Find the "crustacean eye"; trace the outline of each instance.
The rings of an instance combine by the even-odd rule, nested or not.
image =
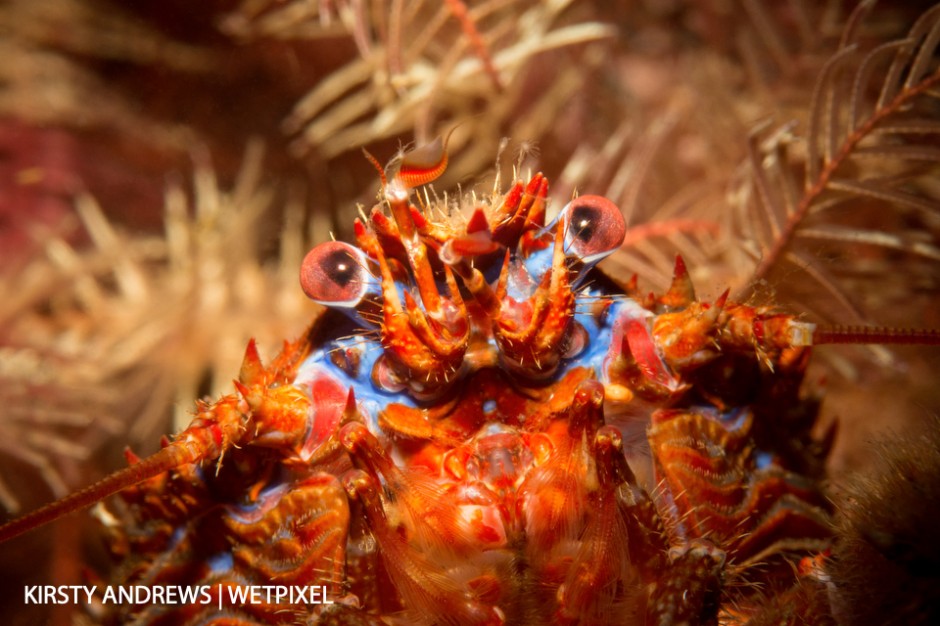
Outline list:
[[[623,242],[626,228],[622,213],[614,203],[603,197],[592,195],[584,195],[573,200],[561,211],[560,222],[566,224],[565,249],[586,265],[592,265],[600,261],[616,249]]]
[[[313,300],[326,306],[349,309],[357,307],[371,290],[370,288],[376,281],[369,271],[366,256],[361,250],[347,243],[333,241],[321,244],[312,249],[303,260],[300,276],[301,286],[306,295]]]

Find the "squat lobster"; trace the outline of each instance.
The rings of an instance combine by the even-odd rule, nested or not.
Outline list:
[[[659,297],[625,291],[593,267],[622,243],[626,227],[619,209],[605,197],[577,196],[546,225],[547,180],[541,173],[474,207],[466,222],[411,203],[412,186],[430,181],[447,163],[442,147],[405,158],[392,181],[383,180],[381,202],[354,228],[358,245],[333,242],[316,247],[304,259],[300,281],[307,295],[330,309],[266,367],[250,341],[233,393],[199,406],[193,423],[158,452],[88,488],[0,528],[1,541],[121,491],[106,524],[122,584],[208,585],[219,599],[226,588],[272,584],[324,585],[336,600],[332,605],[227,605],[224,617],[199,606],[115,607],[108,620],[144,623],[373,623],[406,617],[428,623],[714,623],[719,613],[740,623],[772,612],[793,596],[822,616],[828,611],[823,583],[793,567],[804,558],[824,558],[831,540],[828,505],[818,486],[833,434],[812,438],[818,403],[800,390],[812,343],[889,337],[886,331],[819,330],[775,309],[732,302],[727,291],[711,303],[697,300],[685,263],[678,257],[671,288]],[[644,427],[649,457],[626,445]],[[782,590],[770,604],[754,587]]]

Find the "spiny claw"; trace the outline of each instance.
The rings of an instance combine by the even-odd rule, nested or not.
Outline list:
[[[666,313],[658,315],[653,326],[652,335],[666,363],[676,371],[698,366],[715,357],[718,351],[713,349],[720,316],[725,306],[729,292],[725,291],[712,306],[705,303],[693,302],[680,311],[673,313]]]
[[[282,449],[298,449],[302,443],[308,427],[312,405],[310,396],[300,388],[292,385],[270,388],[254,385],[249,387],[233,380],[234,386],[249,406],[251,419],[248,425],[253,431],[251,444]]]

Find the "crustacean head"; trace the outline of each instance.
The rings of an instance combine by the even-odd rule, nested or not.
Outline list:
[[[484,367],[497,366],[526,381],[545,380],[555,374],[562,360],[581,352],[589,340],[587,331],[574,319],[578,288],[589,270],[621,244],[626,228],[620,211],[612,202],[597,196],[575,197],[549,225],[545,225],[548,180],[538,173],[526,184],[519,181],[504,195],[458,207],[428,202],[412,204],[409,187],[397,176],[385,185],[380,200],[366,221],[356,220],[355,229],[358,246],[333,241],[314,248],[304,260],[300,278],[304,290],[314,301],[346,312],[365,328],[377,330],[384,353],[373,364],[372,379],[376,387],[389,391],[407,390],[417,400],[437,397],[457,380]],[[459,221],[450,213],[467,211],[471,217]],[[446,219],[434,220],[440,212]]]

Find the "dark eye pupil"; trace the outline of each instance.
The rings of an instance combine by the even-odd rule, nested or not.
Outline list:
[[[596,217],[594,209],[590,207],[580,206],[573,209],[572,216],[572,223],[575,228],[575,235],[580,241],[589,242],[593,239],[596,228]]]
[[[561,217],[566,229],[565,236],[566,256],[578,259],[583,263],[591,266],[610,254],[623,242],[626,230],[624,218],[618,207],[608,199],[599,196],[587,195],[572,200],[562,211]]]
[[[335,250],[328,255],[324,262],[324,267],[333,283],[341,287],[346,287],[355,277],[357,273],[356,268],[355,261],[346,250]]]
[[[328,242],[318,245],[309,252],[302,263],[300,280],[302,288],[308,297],[322,304],[335,307],[352,308],[358,305],[368,288],[369,276],[364,254],[353,246],[340,242]]]

